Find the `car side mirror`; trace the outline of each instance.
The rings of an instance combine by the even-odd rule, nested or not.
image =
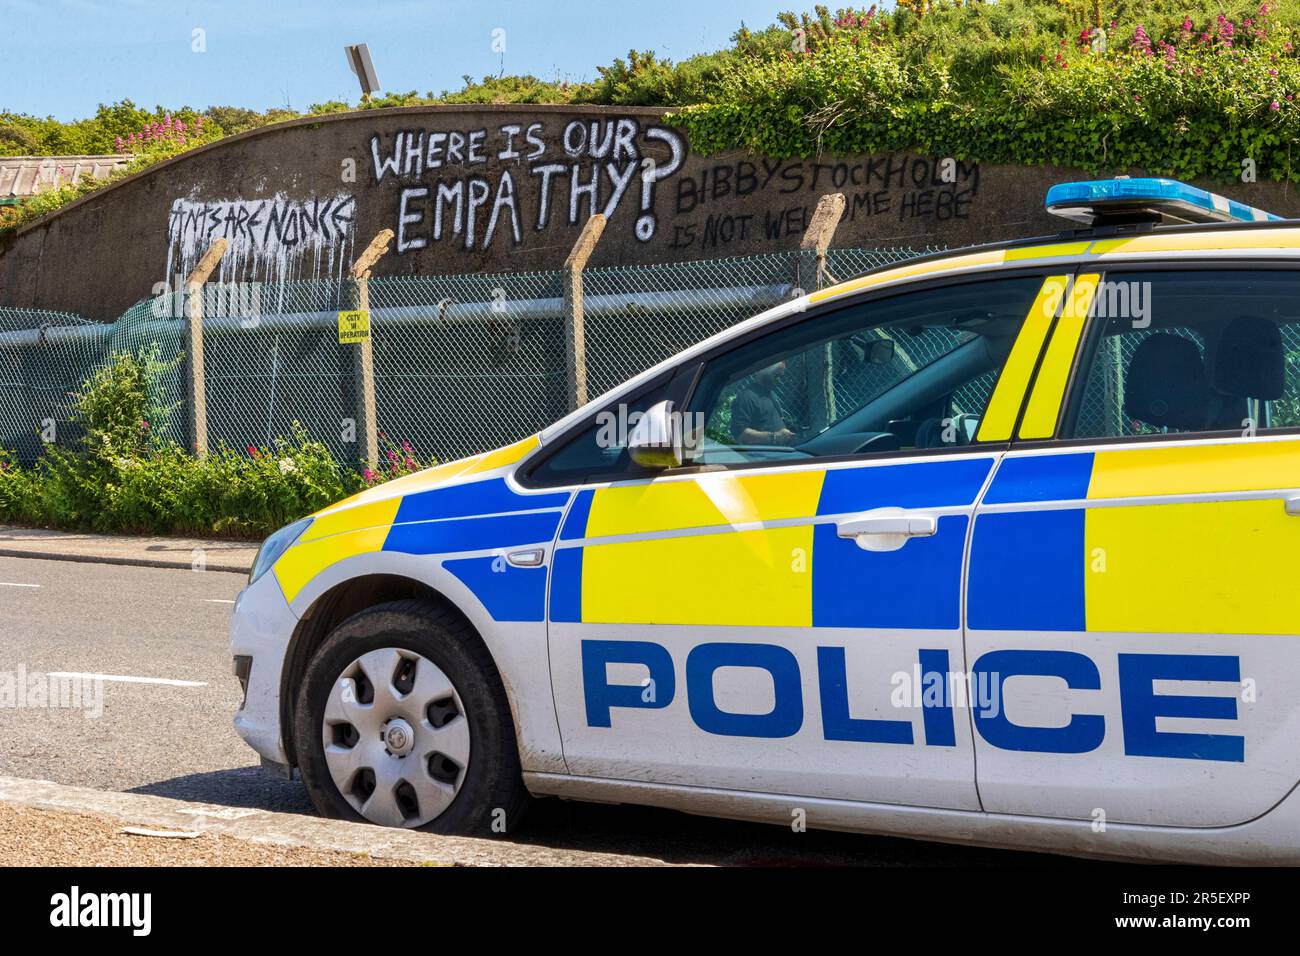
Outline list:
[[[658,470],[682,466],[684,459],[683,439],[680,419],[671,400],[664,400],[654,405],[644,413],[633,428],[628,440],[628,450],[630,458],[641,467]]]

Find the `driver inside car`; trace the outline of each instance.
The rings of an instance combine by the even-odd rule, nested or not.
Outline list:
[[[736,443],[744,445],[793,445],[797,438],[796,432],[788,428],[777,392],[786,372],[785,361],[778,361],[756,372],[751,381],[735,398],[731,412],[731,430]]]

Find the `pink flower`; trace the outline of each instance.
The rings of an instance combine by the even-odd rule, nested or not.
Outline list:
[[[1280,104],[1277,100],[1273,100],[1270,105],[1270,109],[1274,111],[1280,110]]]
[[[1130,44],[1131,48],[1147,56],[1152,55],[1151,50],[1151,41],[1142,24],[1136,26],[1134,37]]]
[[[376,478],[375,473],[367,466],[363,471],[362,475],[367,484],[373,484]]]

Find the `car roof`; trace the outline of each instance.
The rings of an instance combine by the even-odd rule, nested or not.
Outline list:
[[[1083,228],[1053,235],[1012,240],[947,250],[877,267],[859,276],[811,294],[810,301],[816,303],[896,281],[992,267],[1011,267],[1049,262],[1074,265],[1095,260],[1108,264],[1126,259],[1154,257],[1174,259],[1212,255],[1234,256],[1259,254],[1300,256],[1300,220],[1283,220],[1264,223],[1239,223],[1235,222],[1155,226]]]

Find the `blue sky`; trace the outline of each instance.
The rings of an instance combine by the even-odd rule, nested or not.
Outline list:
[[[592,79],[596,68],[633,48],[652,49],[675,60],[723,46],[741,21],[756,29],[770,24],[779,10],[805,8],[792,0],[638,0],[617,3],[569,0],[350,0],[2,0],[0,109],[68,120],[92,115],[97,104],[128,98],[145,107],[231,105],[260,109],[289,105],[297,109],[331,99],[357,100],[360,91],[342,52],[347,43],[368,42],[382,87],[390,91],[459,89],[462,76],[525,72],[544,78]],[[192,52],[194,29],[205,30],[207,53]],[[492,31],[505,30],[505,55],[492,52]]]

